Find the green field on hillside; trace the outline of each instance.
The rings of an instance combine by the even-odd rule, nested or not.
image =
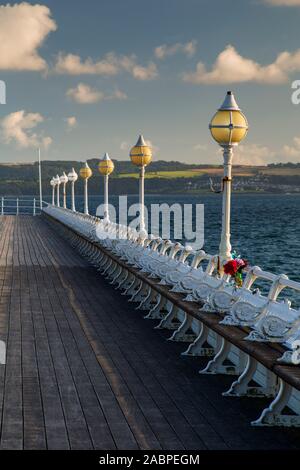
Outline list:
[[[223,168],[211,167],[210,168],[190,169],[185,170],[165,171],[150,171],[150,168],[145,171],[145,177],[149,179],[157,178],[161,179],[192,178],[201,176],[205,175],[214,176],[223,175]],[[254,174],[254,170],[252,168],[238,167],[233,169],[235,176],[251,176]],[[136,172],[124,173],[119,173],[118,175],[114,175],[118,178],[138,178],[140,173]]]
[[[265,175],[291,176],[299,176],[300,174],[300,168],[262,168],[264,169],[260,169],[260,173]]]
[[[203,175],[205,173],[201,170],[189,170],[167,171],[158,171],[154,172],[148,171],[146,169],[145,176],[145,177],[149,179],[158,178],[164,179],[183,178],[192,178],[194,177]],[[122,173],[116,176],[119,178],[136,178],[140,177],[138,172],[134,173]]]

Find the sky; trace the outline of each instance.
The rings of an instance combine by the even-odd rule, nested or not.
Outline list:
[[[292,83],[300,78],[300,0],[57,0],[0,3],[0,79],[6,84],[6,104],[0,104],[0,163],[32,162],[37,159],[37,148],[41,146],[42,158],[49,160],[85,160],[89,158],[101,158],[107,151],[112,158],[126,160],[131,147],[141,132],[152,146],[155,159],[172,160],[200,164],[220,164],[222,160],[217,144],[212,140],[208,128],[209,121],[222,102],[227,90],[232,90],[249,123],[248,136],[235,152],[235,163],[261,165],[273,162],[300,162],[300,106],[292,103]]]

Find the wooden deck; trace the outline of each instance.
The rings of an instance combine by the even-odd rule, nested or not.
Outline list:
[[[77,255],[40,217],[17,217],[1,216],[0,221],[0,339],[7,342],[7,364],[0,366],[0,449],[177,449],[269,449],[300,448],[300,431],[269,428],[251,428],[250,421],[257,418],[267,401],[260,399],[235,399],[222,397],[221,393],[229,387],[233,377],[213,376],[200,376],[197,372],[203,365],[202,359],[179,357],[184,345],[165,341],[171,333],[153,329],[155,323],[143,319],[142,312],[137,311],[90,266]]]

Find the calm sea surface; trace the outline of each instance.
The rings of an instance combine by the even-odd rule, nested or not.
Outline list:
[[[232,246],[242,257],[247,258],[252,265],[256,264],[265,270],[277,273],[286,273],[292,279],[300,281],[300,195],[290,195],[280,194],[276,195],[256,194],[234,194],[232,200],[232,207],[231,238]],[[147,195],[145,201],[146,205],[165,202],[169,204],[178,203],[182,204],[195,203],[204,204],[205,216],[205,241],[204,248],[208,253],[215,254],[218,248],[221,225],[221,212],[222,196],[214,194],[191,196],[180,195],[156,196]],[[95,214],[96,207],[103,202],[103,198],[92,196],[89,201],[90,213]],[[77,210],[83,210],[83,201],[81,197],[77,197]],[[110,202],[118,208],[118,197],[110,196]],[[128,205],[137,202],[137,196],[128,196]]]

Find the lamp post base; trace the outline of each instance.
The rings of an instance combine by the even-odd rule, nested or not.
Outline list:
[[[222,215],[222,230],[221,239],[219,247],[219,272],[223,272],[223,266],[227,261],[231,259],[231,252],[232,248],[230,242],[230,224],[231,202],[231,174],[232,170],[233,148],[230,144],[227,146],[223,146],[224,167],[223,188]]]

